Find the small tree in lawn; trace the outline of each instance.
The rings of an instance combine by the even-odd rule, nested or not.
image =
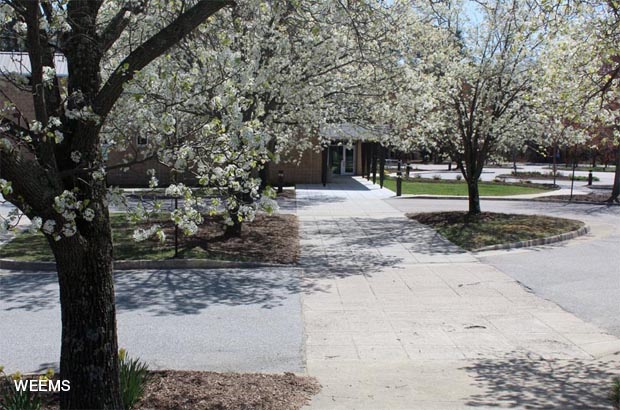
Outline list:
[[[61,395],[61,409],[123,409],[120,398],[114,292],[112,269],[112,246],[104,163],[100,141],[100,130],[129,80],[139,71],[168,50],[209,17],[231,2],[217,0],[185,2],[108,1],[98,0],[39,1],[7,0],[0,7],[2,20],[15,20],[16,32],[24,38],[31,65],[31,89],[36,116],[25,128],[5,121],[0,131],[2,189],[3,195],[32,220],[34,225],[42,229],[55,256],[59,281],[62,318],[62,342],[60,368],[62,377],[71,381],[71,390]],[[54,54],[58,49],[66,56],[69,71],[65,89],[55,76]],[[131,48],[118,47],[126,42],[130,32],[133,39],[140,38],[140,43]],[[4,220],[2,226],[7,227],[11,221]]]
[[[419,145],[440,146],[447,150],[460,169],[468,186],[469,214],[475,215],[481,213],[478,184],[485,162],[507,141],[516,146],[514,139],[524,140],[533,135],[528,117],[530,106],[525,97],[531,86],[531,73],[537,48],[542,40],[543,34],[531,4],[521,0],[496,0],[484,4],[477,10],[482,19],[478,24],[456,24],[453,16],[439,18],[439,27],[452,34],[452,47],[446,48],[440,63],[434,66],[420,65],[416,59],[410,60],[411,72],[417,79],[425,77],[426,88],[417,104],[407,103],[408,93],[404,94],[405,107],[409,105],[415,113],[414,119],[408,122],[409,136],[418,140]],[[455,7],[436,11],[440,14],[447,11],[454,13]]]

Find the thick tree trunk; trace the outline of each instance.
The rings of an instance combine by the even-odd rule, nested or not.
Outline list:
[[[55,254],[59,281],[62,319],[62,342],[60,366],[60,376],[71,383],[71,390],[61,394],[61,409],[123,409],[119,387],[117,331],[116,327],[114,285],[112,265],[112,245],[110,228],[107,212],[96,219],[88,229],[88,237],[79,234],[69,238],[64,238],[57,242],[50,240],[50,244]]]
[[[620,196],[620,145],[616,148],[616,153],[615,166],[616,166],[613,186],[612,193],[608,201],[609,202],[620,202],[619,198]]]
[[[472,178],[467,182],[468,190],[468,205],[469,203],[468,211],[469,215],[476,215],[481,213],[480,200],[479,190],[478,183],[478,178]]]

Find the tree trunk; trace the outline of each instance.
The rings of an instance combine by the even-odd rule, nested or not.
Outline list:
[[[620,144],[616,150],[616,155],[615,166],[616,166],[613,186],[612,193],[608,201],[609,202],[620,202],[619,198],[620,194]]]
[[[231,212],[232,224],[233,225],[226,225],[225,232],[225,236],[228,237],[238,237],[241,235],[242,229],[242,223],[238,221],[237,214],[232,214]]]
[[[60,288],[60,295],[62,319],[62,343],[60,365],[60,375],[63,380],[69,380],[71,384],[70,391],[61,394],[61,409],[123,409],[119,388],[117,329],[116,330],[114,284],[112,264],[112,246],[111,233],[107,211],[103,211],[101,217],[94,220],[88,228],[88,237],[81,234],[55,242],[52,238],[50,244],[55,255]]]
[[[467,182],[468,188],[468,200],[469,204],[468,215],[476,215],[481,213],[480,200],[478,182],[478,178],[472,178]]]
[[[226,225],[225,228],[224,236],[228,238],[229,237],[238,237],[241,235],[242,227],[242,222],[240,222],[238,217],[239,207],[237,207],[229,212],[229,215],[232,221],[232,225]],[[238,202],[242,202],[242,197],[236,198]]]

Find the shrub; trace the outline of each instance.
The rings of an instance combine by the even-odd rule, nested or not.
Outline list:
[[[415,174],[414,177],[416,179],[422,179],[422,175],[420,174]]]
[[[432,176],[433,180],[441,180],[441,175],[436,174]]]
[[[615,377],[612,382],[612,385],[609,394],[609,400],[611,401],[612,405],[615,410],[620,410],[620,377]]]
[[[23,376],[18,372],[8,376],[5,374],[2,366],[0,366],[0,410],[41,410],[41,399],[28,390],[18,391],[14,385],[14,381],[21,380]]]
[[[457,176],[456,174],[456,180],[458,181],[462,180],[462,175],[458,174]]]
[[[130,359],[127,355],[125,349],[119,349],[120,380],[120,386],[123,403],[126,410],[132,410],[144,394],[146,386],[150,378],[148,367],[146,364],[138,359]]]
[[[588,177],[586,176],[575,176],[574,179],[576,181],[588,181]],[[601,181],[600,180],[598,177],[594,176],[593,176],[592,180],[595,182]],[[571,178],[572,180],[572,175]]]

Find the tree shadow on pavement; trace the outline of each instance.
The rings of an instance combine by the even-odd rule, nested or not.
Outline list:
[[[30,312],[34,312],[51,308],[58,305],[58,286],[57,277],[55,272],[8,272],[5,274],[0,274],[0,305],[2,309],[7,311],[16,310],[22,310]]]
[[[224,306],[257,305],[267,310],[279,306],[293,294],[299,293],[300,271],[295,268],[279,268],[277,269],[254,269],[170,270],[135,272],[125,272],[116,275],[116,298],[118,311],[145,311],[159,315],[176,315],[197,314],[210,307]]]
[[[611,405],[607,397],[613,377],[620,373],[618,365],[596,361],[568,360],[549,360],[525,358],[521,359],[491,359],[478,361],[464,368],[473,377],[476,385],[485,392],[468,397],[467,405],[471,407],[486,408],[555,409],[571,410],[580,409],[610,409]]]
[[[195,314],[212,306],[258,305],[266,309],[280,306],[293,294],[328,291],[325,284],[316,283],[315,279],[361,275],[373,275],[384,268],[393,267],[403,262],[410,263],[416,259],[410,255],[443,256],[465,252],[438,235],[432,230],[405,217],[396,218],[339,218],[306,224],[301,233],[302,241],[302,254],[300,267],[248,269],[228,269],[194,270],[185,269],[118,272],[115,276],[118,311],[145,311],[158,315],[174,315]],[[56,307],[58,303],[58,293],[56,273],[13,272],[0,276],[0,309],[7,311],[19,309],[33,312]]]

